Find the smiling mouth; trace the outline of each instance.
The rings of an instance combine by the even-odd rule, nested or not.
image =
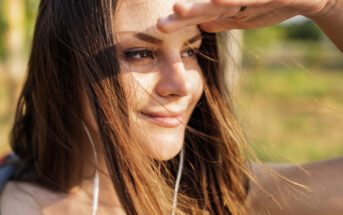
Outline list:
[[[145,118],[158,125],[164,127],[171,128],[176,127],[182,124],[183,124],[184,118],[184,112],[183,112],[176,114],[170,115],[172,114],[165,114],[151,113],[147,113],[141,112],[139,113],[145,117],[143,118]]]

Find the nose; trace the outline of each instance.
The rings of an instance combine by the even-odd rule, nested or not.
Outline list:
[[[191,83],[190,77],[187,75],[187,71],[183,62],[181,58],[167,61],[163,64],[161,65],[159,73],[159,79],[155,87],[156,92],[159,96],[163,97],[174,96],[182,97],[187,95],[190,93]]]

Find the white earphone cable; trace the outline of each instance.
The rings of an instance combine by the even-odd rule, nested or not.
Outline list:
[[[98,170],[96,169],[93,186],[94,188],[93,192],[92,207],[92,215],[96,215],[97,213],[98,206],[99,190],[99,177]],[[90,142],[91,143],[94,154],[94,156],[96,167],[97,169],[97,154],[94,143],[92,139],[89,131],[86,125],[83,122],[83,125],[84,127]]]
[[[178,192],[182,174],[184,159],[184,146],[181,151],[180,158],[179,166],[178,171],[175,187],[174,191],[173,208],[171,215],[175,215],[175,209],[177,205],[177,200]],[[98,206],[99,190],[99,177],[98,170],[96,170],[94,180],[93,200],[92,209],[92,215],[96,215],[97,213]],[[83,125],[93,149],[95,161],[96,165],[97,163],[97,154],[96,152],[94,143],[92,139],[89,131],[86,125],[83,122]]]
[[[171,214],[171,215],[175,215],[175,209],[177,205],[177,198],[179,186],[181,178],[183,168],[184,158],[184,146],[181,151],[180,158],[179,167],[176,181],[174,195],[173,206],[173,210]]]

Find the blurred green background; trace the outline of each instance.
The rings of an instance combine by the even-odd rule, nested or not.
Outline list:
[[[287,162],[306,162],[335,157],[343,155],[343,55],[339,51],[319,29],[315,24],[305,18],[297,17],[290,22],[262,29],[245,31],[243,47],[243,69],[241,76],[239,91],[237,99],[238,113],[250,142],[258,156],[264,161]]]
[[[235,97],[237,114],[246,132],[249,142],[256,153],[263,161],[284,162],[306,162],[329,158],[343,155],[343,56],[320,31],[313,23],[305,19],[297,18],[296,20],[271,27],[255,30],[244,31],[241,44],[242,58],[242,65],[238,87]],[[25,76],[25,71],[38,4],[38,0],[1,0],[0,5],[0,154],[4,153],[9,151],[9,133],[13,119],[17,98]]]

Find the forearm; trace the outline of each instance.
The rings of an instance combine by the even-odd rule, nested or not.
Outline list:
[[[326,34],[337,47],[343,52],[343,0],[331,0],[327,7],[322,13],[318,15],[308,16],[308,18],[312,19]]]

